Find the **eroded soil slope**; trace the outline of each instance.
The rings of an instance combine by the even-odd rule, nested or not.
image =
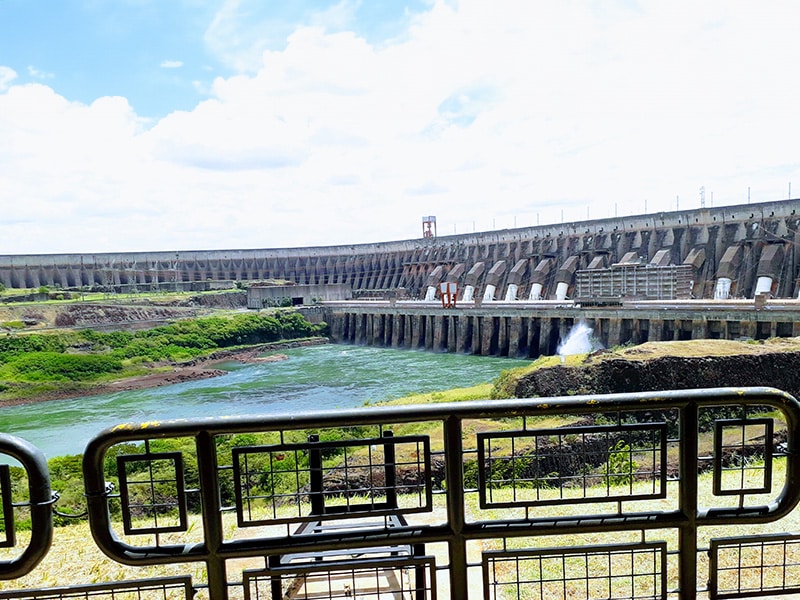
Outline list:
[[[246,292],[230,292],[221,294],[188,295],[168,300],[158,300],[144,299],[133,301],[43,303],[19,305],[0,305],[0,330],[36,330],[71,327],[105,329],[154,326],[162,322],[183,318],[191,318],[210,314],[213,310],[226,309],[240,309],[246,307]]]

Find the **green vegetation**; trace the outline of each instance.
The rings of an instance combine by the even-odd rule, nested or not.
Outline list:
[[[313,326],[298,313],[293,311],[279,311],[269,314],[239,314],[229,318],[213,317],[180,321],[172,324],[134,333],[126,332],[103,333],[90,330],[83,331],[80,335],[96,351],[110,350],[111,354],[120,359],[157,361],[162,360],[183,360],[204,355],[213,350],[324,335],[324,326]]]
[[[105,374],[122,371],[122,362],[117,357],[102,355],[87,355],[65,354],[53,352],[31,352],[15,356],[0,367],[0,378],[21,380],[30,382],[57,381],[93,380]]]
[[[215,351],[292,339],[310,338],[325,335],[327,325],[312,325],[298,312],[289,310],[266,313],[242,313],[227,317],[218,316],[181,321],[147,330],[132,332],[125,331],[101,332],[91,330],[51,333],[8,333],[0,338],[0,399],[30,397],[58,389],[83,389],[110,379],[143,374],[143,370],[157,368],[159,363],[173,363],[210,355]]]
[[[639,466],[639,465],[632,457],[631,446],[623,440],[619,440],[613,447],[609,448],[609,456],[608,461],[604,467],[604,478],[608,486],[630,485]]]

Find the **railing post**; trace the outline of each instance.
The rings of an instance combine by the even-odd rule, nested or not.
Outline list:
[[[325,499],[323,491],[323,476],[321,450],[317,447],[313,447],[309,449],[308,459],[309,463],[309,476],[310,480],[309,485],[309,496],[311,507],[311,514],[318,515],[323,515],[325,511]],[[310,434],[307,439],[311,443],[317,444],[320,439],[318,434]]]
[[[680,412],[680,458],[679,505],[681,513],[685,516],[685,523],[679,527],[679,575],[680,597],[684,600],[695,600],[697,593],[697,554],[698,458],[698,404],[691,400]]]
[[[383,444],[384,449],[385,480],[384,485],[387,505],[393,508],[397,508],[396,471],[396,458],[395,445],[390,440]],[[393,431],[387,429],[381,436],[386,439],[393,437]]]
[[[204,538],[208,557],[206,561],[208,580],[209,595],[212,600],[227,600],[228,596],[226,568],[224,559],[220,557],[219,551],[223,544],[224,540],[219,493],[216,447],[214,441],[214,436],[207,431],[201,431],[197,433],[196,441],[204,533]]]
[[[449,540],[450,592],[451,598],[468,599],[468,585],[466,541],[463,532],[466,520],[465,513],[463,486],[463,446],[461,424],[461,419],[454,416],[449,416],[444,423],[444,443],[446,467],[447,501],[448,520],[453,537]]]

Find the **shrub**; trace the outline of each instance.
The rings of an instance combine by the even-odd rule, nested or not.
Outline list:
[[[30,381],[61,381],[93,379],[105,374],[121,370],[122,366],[121,362],[114,357],[102,355],[91,355],[61,354],[53,352],[34,352],[16,356],[9,362],[8,367],[21,378]]]
[[[29,335],[7,335],[0,338],[0,361],[6,360],[8,355],[35,352],[55,352],[59,353],[63,352],[67,349],[67,345],[62,336],[54,335],[31,334]]]

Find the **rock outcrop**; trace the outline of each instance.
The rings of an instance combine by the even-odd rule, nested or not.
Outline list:
[[[577,394],[596,394],[720,387],[766,386],[780,389],[800,398],[800,349],[788,351],[782,346],[771,352],[768,345],[755,345],[754,352],[721,356],[717,355],[701,356],[660,355],[650,358],[641,358],[634,347],[626,351],[631,354],[602,356],[603,351],[590,355],[585,363],[577,366],[557,366],[538,369],[520,378],[514,391],[517,397],[550,397]]]

